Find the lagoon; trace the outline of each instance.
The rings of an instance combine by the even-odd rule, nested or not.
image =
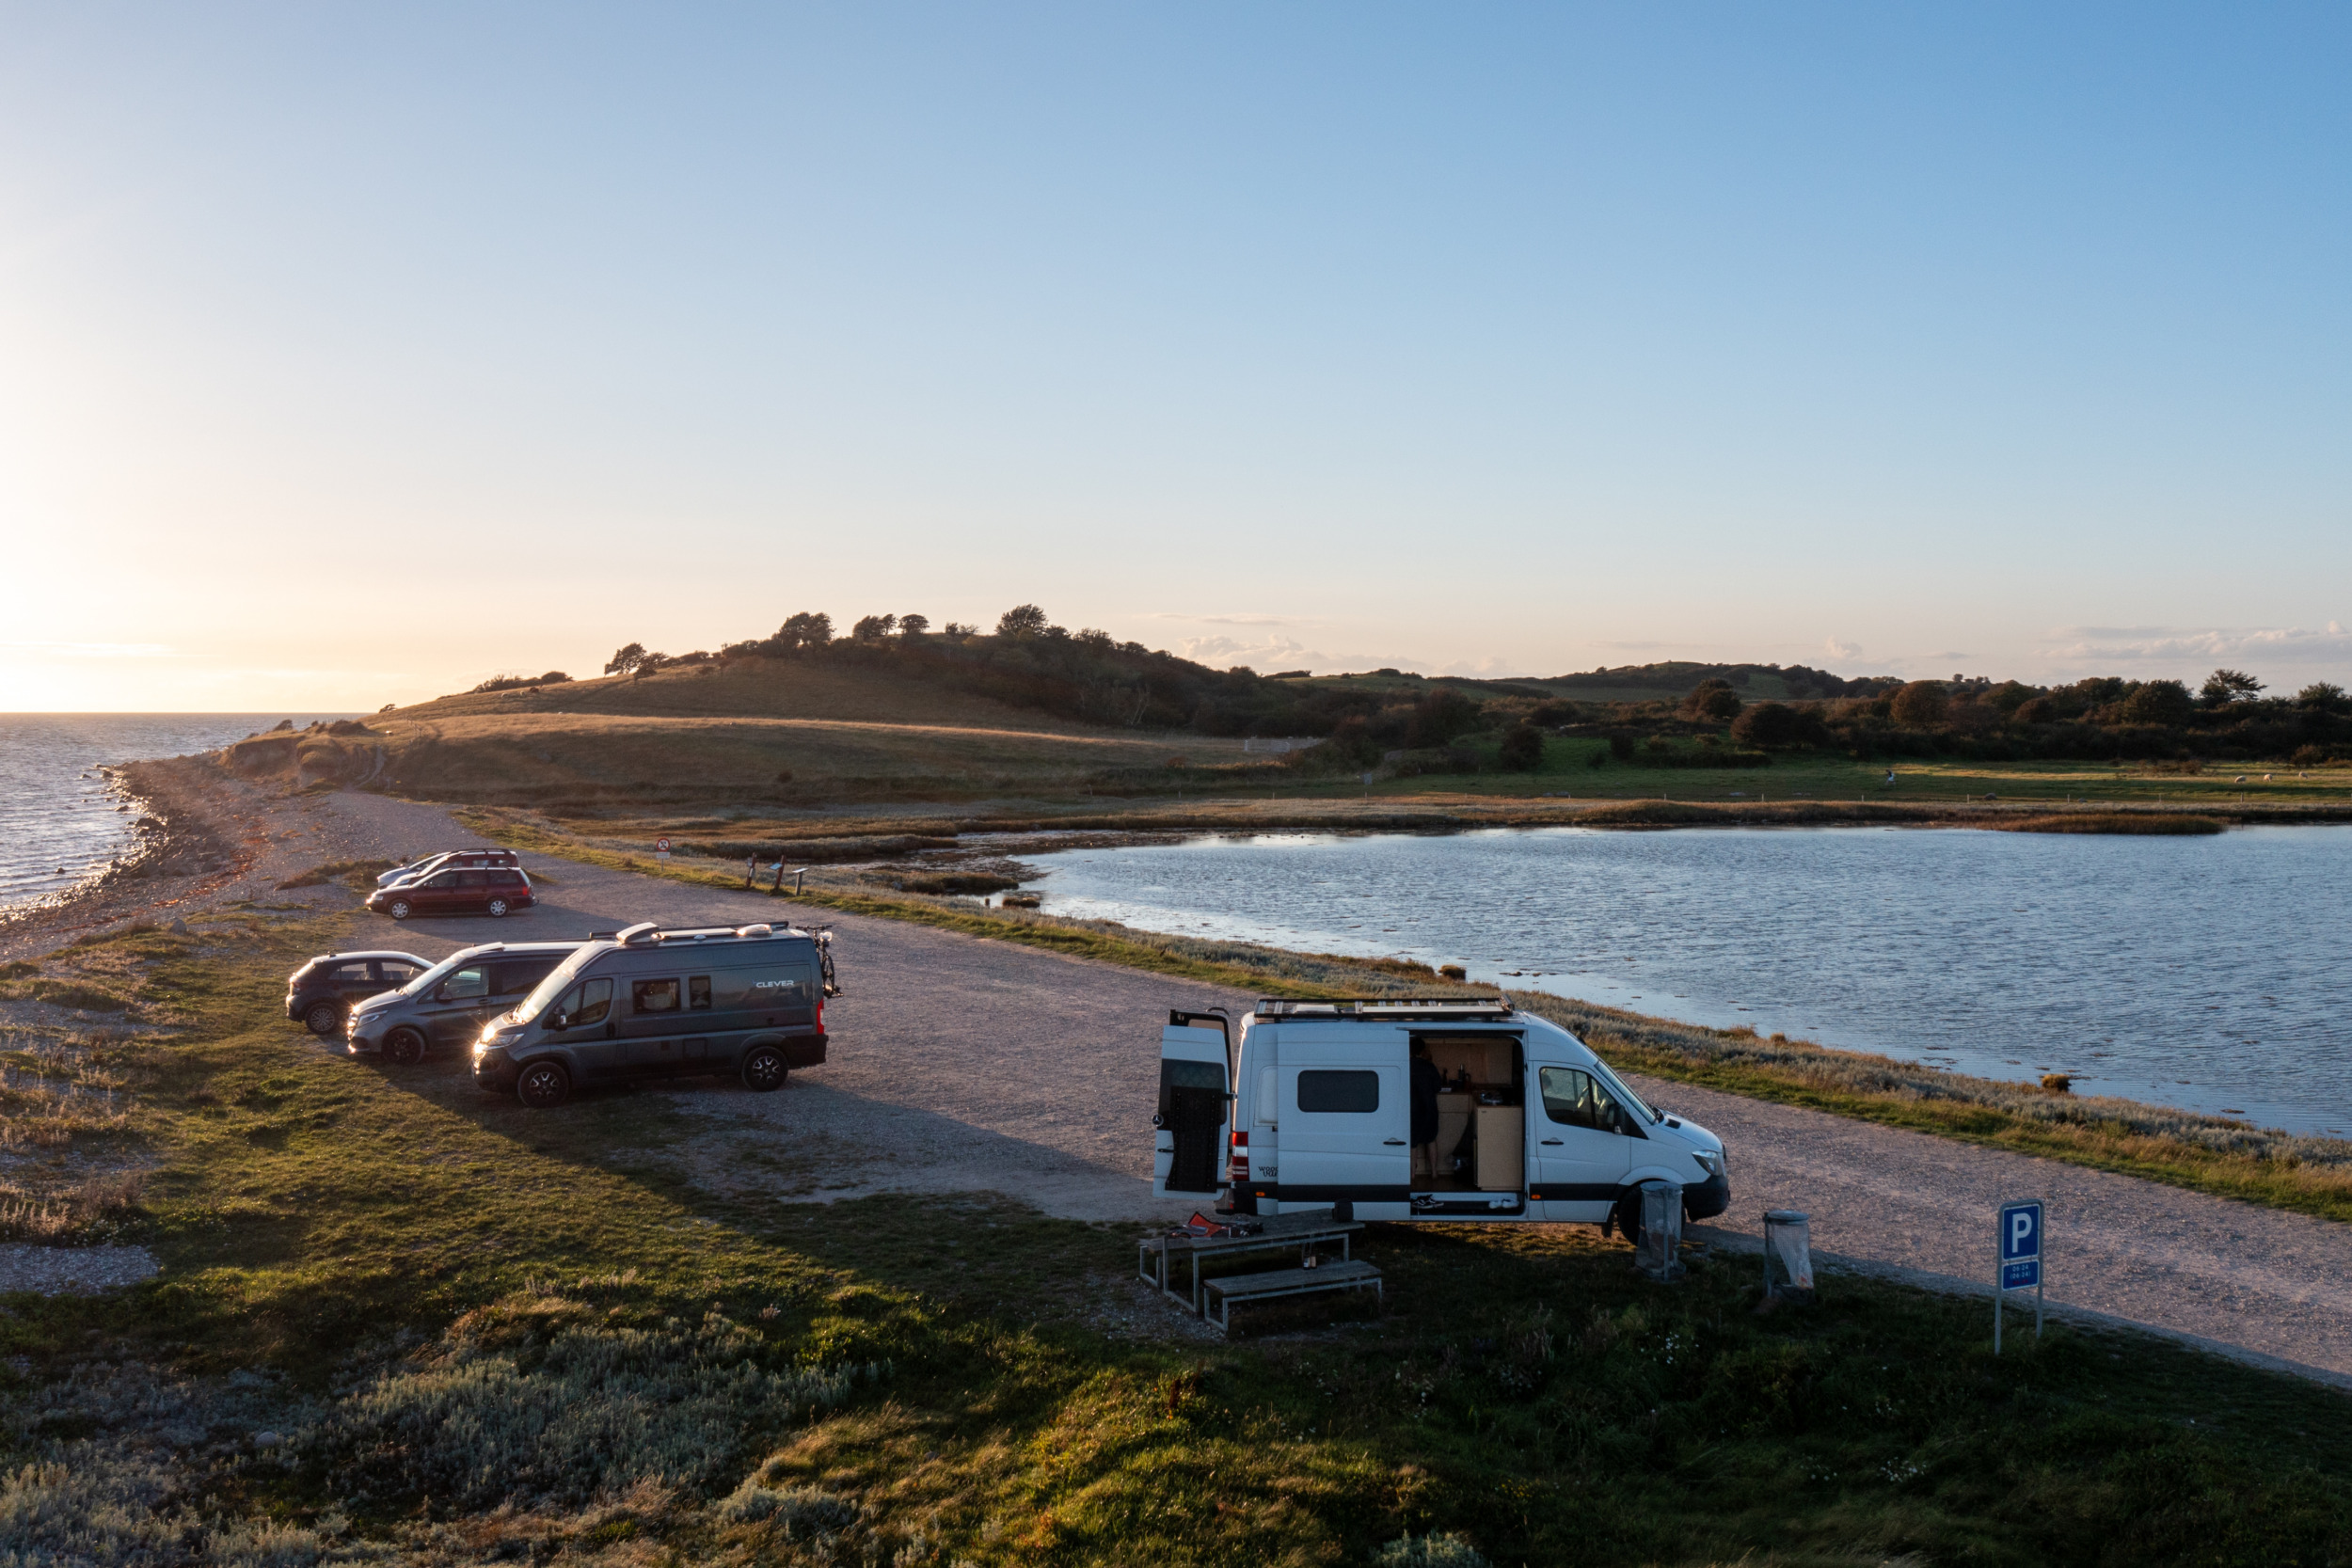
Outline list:
[[[2352,974],[2344,951],[2352,928],[2352,831],[2331,827],[2246,827],[2209,838],[2053,835],[1906,828],[1483,831],[1443,835],[1260,834],[1030,856],[1047,911],[1163,932],[1250,941],[1294,949],[1464,964],[1471,976],[1717,1027],[1740,1025],[2008,1080],[2070,1072],[2078,1093],[2121,1095],[2313,1132],[2352,1131]]]

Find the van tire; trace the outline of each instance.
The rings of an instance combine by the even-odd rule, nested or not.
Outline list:
[[[771,1046],[759,1046],[746,1054],[741,1069],[741,1079],[747,1087],[756,1092],[771,1092],[783,1086],[788,1074],[787,1065],[780,1050]]]
[[[525,1067],[517,1077],[516,1090],[519,1101],[528,1108],[544,1110],[561,1106],[568,1098],[571,1087],[568,1072],[559,1064],[551,1061],[539,1061]]]
[[[509,905],[507,900],[501,897],[492,897],[485,906],[487,914],[494,918],[501,918],[509,912]]]
[[[342,1031],[346,1012],[339,1003],[323,1001],[310,1005],[304,1016],[304,1022],[313,1035],[321,1038],[331,1038]]]
[[[386,908],[386,912],[395,921],[405,921],[410,916],[411,906],[407,900],[396,899],[389,903]]]
[[[425,1057],[427,1047],[425,1037],[416,1029],[405,1026],[392,1030],[386,1037],[381,1050],[386,1061],[398,1066],[414,1066]]]
[[[1613,1213],[1615,1227],[1629,1244],[1638,1246],[1644,1227],[1642,1200],[1639,1188],[1629,1189],[1619,1199]]]

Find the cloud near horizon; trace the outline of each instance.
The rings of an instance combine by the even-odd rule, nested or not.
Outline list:
[[[2285,627],[2249,627],[2080,626],[2057,628],[2051,635],[2054,640],[2038,650],[2044,657],[2074,663],[2171,663],[2185,658],[2296,663],[2342,660],[2352,656],[2352,633],[2332,619],[2323,628]]]

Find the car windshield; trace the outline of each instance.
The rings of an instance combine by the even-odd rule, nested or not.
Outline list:
[[[422,995],[431,991],[453,971],[462,966],[471,950],[465,950],[432,966],[400,988],[398,993],[405,995]]]
[[[533,1021],[563,993],[581,967],[596,954],[608,948],[592,945],[583,947],[570,956],[533,989],[528,996],[512,1010],[510,1016],[520,1023],[528,1023]]]

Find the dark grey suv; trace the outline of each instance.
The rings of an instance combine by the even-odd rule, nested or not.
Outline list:
[[[342,1033],[349,1011],[360,1001],[404,985],[432,967],[428,960],[402,951],[372,950],[318,956],[290,975],[285,1004],[287,1017],[307,1026],[321,1038],[331,1038]]]
[[[566,942],[493,943],[463,949],[393,992],[369,1000],[353,1010],[346,1031],[346,1052],[354,1056],[380,1053],[389,1063],[413,1065],[437,1049],[466,1053],[487,1021],[510,1010],[583,943]]]

